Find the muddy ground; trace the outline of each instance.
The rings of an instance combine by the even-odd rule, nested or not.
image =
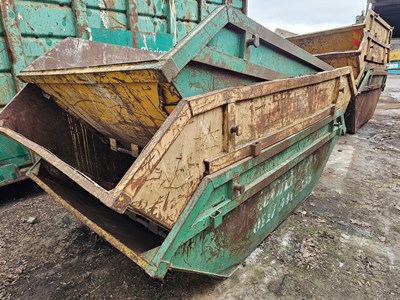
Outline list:
[[[400,77],[391,77],[373,120],[355,135],[341,138],[319,183],[311,197],[306,201],[248,258],[246,263],[229,279],[222,281],[202,276],[176,273],[169,274],[163,283],[149,278],[135,264],[81,224],[31,182],[24,182],[0,189],[0,299],[400,299]]]

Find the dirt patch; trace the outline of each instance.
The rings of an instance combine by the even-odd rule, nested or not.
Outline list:
[[[81,224],[44,193],[28,181],[0,189],[0,299],[266,299],[400,299],[400,287],[400,108],[400,85],[392,84],[392,77],[389,81],[388,94],[383,98],[373,119],[355,135],[341,138],[312,196],[306,201],[272,234],[268,237],[231,278],[221,281],[203,276],[177,273],[170,273],[164,282],[150,279],[139,267]],[[28,218],[35,218],[34,222],[28,222]]]

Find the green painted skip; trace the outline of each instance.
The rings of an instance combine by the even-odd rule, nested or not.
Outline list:
[[[179,72],[172,77],[174,85],[183,97],[189,97],[224,88],[251,84],[266,79],[285,78],[314,73],[321,71],[323,66],[315,64],[314,57],[289,43],[285,39],[276,43],[279,47],[272,44],[268,39],[277,39],[275,35],[259,25],[249,18],[232,9],[216,10],[210,15],[211,20],[200,25],[187,36],[191,38],[183,41],[187,42],[167,53],[166,57],[171,57]],[[259,47],[248,47],[245,42],[248,38],[248,32],[259,33],[260,43]],[[206,66],[194,62],[198,59],[216,63]],[[234,72],[241,73],[240,79],[236,76]],[[289,51],[299,51],[295,55]]]
[[[20,170],[31,163],[31,157],[29,151],[27,150],[19,144],[12,140],[0,135],[0,186],[4,185],[18,179],[20,175]]]
[[[136,35],[137,42],[140,49],[160,53],[165,53],[169,51],[174,45],[173,38],[170,34],[158,33],[158,34],[138,32]],[[133,47],[134,43],[133,36],[131,32],[126,30],[111,30],[95,28],[91,28],[91,33],[94,40],[105,43],[112,44],[120,45],[129,47]]]
[[[0,9],[2,16],[0,23],[0,109],[6,105],[23,85],[16,77],[19,72],[36,59],[55,46],[65,37],[78,37],[108,43],[139,48],[156,52],[167,52],[203,19],[219,6],[225,4],[225,0],[200,1],[194,0],[174,0],[175,7],[170,8],[168,0],[116,0],[112,1],[104,0],[13,0],[15,1],[0,1]],[[31,161],[28,151],[22,149],[14,142],[2,137],[0,141],[0,162],[9,161],[15,170]],[[9,167],[0,164],[0,186],[3,177],[8,178],[5,174],[9,174]],[[232,4],[234,8],[243,9],[243,0],[234,0]],[[13,152],[18,147],[19,151]]]
[[[0,136],[0,186],[10,183],[18,179],[21,175],[19,170],[30,163],[31,159],[29,151],[16,142],[1,135]],[[12,69],[11,59],[9,57],[3,24],[0,21],[0,85],[1,89],[0,96],[0,111],[10,100],[14,95],[17,87]],[[15,61],[15,63],[20,63],[20,61]]]
[[[360,79],[360,83],[359,81],[357,85],[358,91],[358,93],[362,93],[365,89],[366,88],[371,84],[373,76],[373,70],[366,70],[361,78]]]
[[[360,94],[364,92],[367,92],[371,90],[371,86],[381,85],[383,88],[386,83],[387,77],[387,75],[381,75],[383,74],[377,75],[375,74],[374,70],[370,69],[371,70],[366,70],[358,83],[357,84],[358,93]]]
[[[322,123],[320,128],[311,133],[304,131],[290,137],[291,145],[264,161],[256,158],[250,158],[221,171],[216,175],[206,177],[163,244],[158,250],[156,254],[151,253],[153,269],[149,271],[158,278],[163,278],[168,268],[225,277],[229,275],[277,226],[285,220],[288,216],[311,192],[321,175],[340,133],[345,130],[341,111],[335,118],[331,118]],[[234,181],[246,186],[245,192],[241,195],[236,195],[232,188]],[[266,178],[272,179],[264,187],[256,189],[257,183]],[[275,145],[268,148],[272,150],[280,145]],[[333,125],[340,122],[340,127]]]

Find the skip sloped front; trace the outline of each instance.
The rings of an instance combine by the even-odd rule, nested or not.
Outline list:
[[[346,113],[346,121],[348,132],[352,133],[356,133],[359,128],[370,120],[374,112],[381,93],[385,86],[387,75],[387,65],[389,61],[390,44],[393,28],[387,23],[377,14],[370,10],[367,14],[363,23],[341,28],[290,37],[287,39],[309,52],[316,55],[320,59],[337,68],[347,66],[352,66],[358,90],[357,96],[353,99]]]
[[[0,116],[2,123],[1,131],[43,157],[30,172],[30,176],[68,210],[138,264],[152,277],[163,278],[170,268],[220,276],[229,276],[236,266],[275,228],[283,221],[298,204],[308,196],[319,177],[339,134],[344,130],[343,113],[355,91],[350,67],[313,75],[256,84],[246,87],[231,88],[181,100],[176,108],[161,126],[137,158],[110,149],[107,139],[95,129],[81,122],[47,99],[45,94],[36,92],[34,98],[27,96],[39,88],[29,85],[30,92],[19,94]],[[38,130],[32,130],[31,122],[41,118]],[[12,121],[25,115],[25,123]],[[67,128],[71,128],[70,133],[60,134]],[[239,217],[243,222],[235,222]]]

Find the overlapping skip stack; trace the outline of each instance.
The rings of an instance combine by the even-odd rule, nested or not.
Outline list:
[[[374,113],[381,93],[385,86],[388,72],[387,67],[389,62],[390,44],[393,28],[387,23],[377,14],[370,9],[362,23],[346,27],[335,29],[304,35],[300,35],[288,38],[292,42],[321,59],[335,67],[352,66],[357,88],[357,95],[351,102],[346,112],[346,124],[349,132],[356,133],[364,124],[370,120]]]
[[[229,276],[235,269],[311,192],[322,172],[339,135],[345,132],[344,114],[350,101],[357,93],[352,69],[348,67],[336,69],[311,54],[264,28],[245,15],[245,3],[236,1],[182,1],[169,1],[167,8],[152,0],[156,14],[163,14],[167,27],[152,32],[137,19],[138,25],[134,37],[144,37],[148,47],[126,47],[73,38],[66,39],[22,71],[18,77],[27,84],[0,114],[1,132],[34,152],[39,158],[27,174],[73,214],[139,265],[152,277],[163,278],[169,270],[179,270],[224,277]],[[124,34],[110,30],[103,32],[109,41],[115,41]],[[182,34],[182,26],[191,22],[193,26]],[[172,42],[168,49],[165,40]]]

